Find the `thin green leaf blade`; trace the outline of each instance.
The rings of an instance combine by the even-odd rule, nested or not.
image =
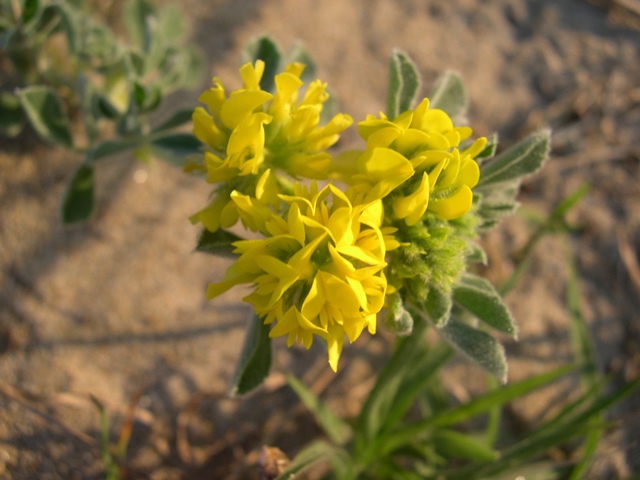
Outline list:
[[[500,457],[499,452],[493,449],[476,439],[470,436],[454,430],[442,429],[434,431],[433,440],[437,452],[444,457],[454,459],[461,459],[481,462],[494,461]]]
[[[500,343],[493,337],[487,333],[473,328],[452,317],[446,325],[438,329],[439,333],[453,346],[460,352],[504,383],[507,378],[507,365],[504,349]]]
[[[265,325],[261,319],[255,314],[247,331],[244,344],[231,387],[231,396],[243,395],[258,387],[268,375],[271,364],[271,340],[269,336],[270,325]]]
[[[197,245],[195,250],[198,252],[232,258],[237,258],[237,255],[233,253],[234,248],[232,244],[243,239],[237,235],[224,229],[219,229],[214,232],[204,229],[201,234],[198,240]]]
[[[64,224],[71,224],[84,221],[89,217],[93,210],[94,206],[94,175],[93,168],[90,164],[84,163],[75,171],[67,186],[62,205],[62,220]]]
[[[315,395],[294,377],[289,375],[286,380],[305,406],[312,412],[318,423],[334,444],[343,445],[351,438],[351,430],[347,423],[346,423],[336,416],[326,408],[319,398]]]
[[[464,274],[458,283],[454,288],[453,297],[455,302],[471,313],[487,325],[499,331],[517,338],[517,327],[511,314],[501,297],[492,284],[485,279],[471,274]]]
[[[310,466],[318,462],[336,455],[336,449],[325,441],[316,441],[311,444],[298,453],[296,456],[282,473],[278,476],[276,480],[292,480],[295,474],[301,473]]]
[[[550,148],[550,130],[544,129],[529,136],[488,162],[482,164],[480,178],[476,189],[481,192],[489,188],[494,188],[495,184],[520,180],[524,177],[538,170],[548,159]]]
[[[453,119],[462,116],[466,111],[468,104],[468,100],[467,93],[459,74],[451,71],[448,71],[439,78],[436,83],[429,96],[429,102],[430,108],[435,108],[443,110]]]
[[[34,129],[43,139],[57,143],[69,148],[73,146],[69,120],[63,108],[61,99],[55,90],[44,86],[31,86],[18,91],[18,95],[23,109],[30,123]]]
[[[576,365],[567,365],[554,370],[517,382],[506,385],[475,398],[463,404],[417,422],[405,427],[389,439],[389,448],[391,449],[411,441],[417,436],[429,428],[436,427],[444,427],[454,425],[470,419],[525,395],[537,389],[550,384],[575,369]]]

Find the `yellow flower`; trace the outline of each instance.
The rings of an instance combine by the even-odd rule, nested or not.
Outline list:
[[[193,114],[193,134],[205,145],[205,151],[198,161],[192,161],[185,167],[185,171],[204,172],[209,183],[226,183],[224,187],[219,188],[209,206],[192,216],[192,222],[202,222],[207,229],[214,231],[221,226],[228,226],[232,220],[240,218],[253,230],[261,230],[262,223],[249,220],[246,213],[247,209],[261,209],[262,204],[275,206],[279,199],[274,200],[279,183],[274,180],[277,175],[271,175],[270,192],[271,199],[266,202],[253,195],[253,189],[257,187],[257,179],[268,169],[282,171],[290,176],[318,179],[327,178],[332,161],[331,156],[325,150],[335,144],[341,132],[353,122],[348,115],[338,114],[323,126],[319,124],[324,102],[329,98],[325,84],[317,80],[310,84],[301,99],[298,92],[304,84],[300,77],[304,69],[304,64],[294,63],[286,67],[285,71],[275,76],[275,94],[261,90],[260,83],[265,67],[264,62],[257,60],[254,65],[247,63],[240,68],[243,86],[227,95],[219,79],[214,78],[212,87],[198,98],[207,108],[197,107]],[[230,197],[232,190],[237,190],[235,200]],[[258,204],[250,205],[257,200]]]
[[[479,180],[479,168],[474,159],[486,145],[486,138],[479,138],[460,153],[460,144],[471,136],[472,130],[468,127],[455,127],[447,114],[440,109],[429,109],[429,99],[424,99],[415,109],[404,112],[391,121],[382,112],[379,119],[371,115],[357,125],[359,133],[366,142],[366,150],[348,152],[338,157],[334,170],[334,176],[351,184],[352,191],[368,200],[390,196],[390,202],[394,215],[411,226],[419,221],[427,211],[442,219],[455,219],[465,214],[471,207],[473,196],[471,190]]]
[[[380,200],[364,204],[354,204],[347,195],[330,183],[320,190],[314,181],[308,188],[295,183],[293,195],[280,195],[280,199],[290,206],[284,217],[260,206],[251,198],[235,193],[231,197],[244,221],[258,225],[266,235],[264,239],[240,241],[234,244],[238,259],[227,271],[221,282],[209,285],[207,295],[212,298],[239,284],[253,284],[254,290],[244,300],[251,304],[267,324],[274,323],[270,337],[286,336],[289,347],[296,341],[310,347],[315,335],[327,341],[329,365],[336,371],[345,336],[351,342],[355,341],[365,328],[372,334],[376,332],[376,314],[383,308],[387,286],[384,274],[386,250],[399,246],[393,237],[394,229],[381,227],[383,212]]]

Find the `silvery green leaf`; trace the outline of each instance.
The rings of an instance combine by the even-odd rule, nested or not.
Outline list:
[[[152,19],[155,18],[155,11],[151,3],[145,0],[130,0],[125,4],[124,15],[125,24],[130,41],[143,52],[148,52],[151,47],[151,36],[150,31]]]
[[[475,160],[480,166],[487,159],[491,158],[495,155],[498,144],[498,133],[494,133],[487,138],[487,143],[484,149],[476,156]]]
[[[23,109],[30,123],[34,129],[43,139],[58,143],[68,148],[72,148],[72,140],[69,120],[63,108],[61,99],[55,90],[45,86],[30,86],[18,91],[18,95]]]
[[[271,365],[271,340],[269,336],[270,325],[264,325],[262,320],[256,314],[251,321],[246,335],[244,344],[232,385],[231,390],[232,395],[243,395],[259,386],[267,376]]]
[[[421,85],[421,79],[417,68],[407,54],[399,50],[395,49],[391,55],[389,65],[389,80],[387,94],[387,116],[391,119],[395,118],[399,114],[411,109],[415,100]]]
[[[93,167],[89,164],[83,163],[74,173],[67,185],[62,204],[62,220],[64,224],[70,224],[84,221],[89,217],[93,210],[94,204],[94,176]]]
[[[460,352],[484,369],[498,378],[501,382],[505,383],[507,378],[507,367],[506,358],[503,346],[493,337],[487,333],[476,329],[452,317],[446,325],[438,329],[441,336]]]
[[[454,288],[453,297],[454,301],[487,325],[497,330],[517,338],[517,327],[510,312],[499,294],[490,282],[483,278],[467,273],[462,276],[457,284]]]
[[[480,179],[476,188],[479,192],[484,192],[496,184],[517,181],[539,169],[548,158],[550,147],[550,130],[544,129],[531,135],[519,142],[490,161],[483,163],[481,168]]]
[[[442,75],[437,81],[429,96],[429,102],[430,108],[435,108],[444,110],[453,120],[465,114],[467,108],[468,102],[467,94],[461,79],[457,73],[449,71]]]

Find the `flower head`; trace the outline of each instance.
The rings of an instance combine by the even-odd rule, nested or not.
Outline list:
[[[329,361],[332,369],[336,370],[345,335],[350,342],[355,341],[365,328],[371,333],[376,332],[376,315],[384,305],[387,284],[384,274],[386,250],[397,247],[393,237],[393,229],[381,228],[382,210],[380,201],[364,204],[355,204],[340,190],[330,183],[320,190],[314,181],[308,188],[296,183],[293,195],[280,195],[281,200],[289,206],[286,215],[270,214],[239,194],[232,194],[231,197],[248,222],[254,222],[267,237],[263,239],[234,242],[238,259],[227,271],[221,282],[209,285],[207,296],[212,298],[239,284],[254,284],[254,291],[243,300],[251,304],[267,324],[274,323],[270,337],[286,336],[289,347],[296,341],[310,347],[315,335],[327,341]]]
[[[418,222],[427,211],[444,220],[454,219],[463,215],[471,208],[473,197],[471,190],[479,180],[479,168],[474,159],[486,145],[486,138],[479,138],[461,151],[461,143],[469,138],[472,132],[469,127],[455,127],[447,114],[440,109],[429,109],[429,99],[425,99],[413,110],[408,110],[391,121],[382,113],[379,119],[371,115],[357,125],[359,133],[366,142],[366,150],[349,152],[338,158],[335,170],[338,177],[350,183],[354,190],[370,201],[376,198],[386,198],[395,216],[410,226]]]
[[[327,178],[332,161],[331,155],[324,150],[335,144],[341,132],[353,122],[346,114],[337,114],[326,124],[320,125],[320,114],[329,95],[326,91],[326,85],[318,80],[310,83],[302,96],[299,92],[304,84],[300,77],[304,69],[303,63],[289,64],[284,71],[275,76],[275,90],[273,94],[259,88],[265,67],[265,63],[259,60],[255,64],[247,63],[240,68],[243,86],[227,95],[219,79],[214,78],[212,87],[198,98],[207,107],[197,107],[193,113],[194,135],[205,145],[205,151],[199,159],[188,164],[186,170],[204,172],[209,183],[225,183],[217,189],[211,204],[191,217],[193,222],[202,222],[207,229],[214,231],[221,226],[232,226],[239,217],[246,221],[238,204],[230,195],[234,190],[239,200],[251,195],[256,209],[263,201],[260,195],[253,196],[260,188],[259,184],[266,171],[270,169],[270,198],[265,205],[274,203],[274,189],[278,189],[277,171],[291,176],[319,179]]]

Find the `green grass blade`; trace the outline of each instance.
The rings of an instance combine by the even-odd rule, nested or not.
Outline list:
[[[350,438],[352,433],[348,424],[343,421],[328,410],[317,396],[315,395],[294,377],[289,375],[286,380],[303,403],[313,414],[317,422],[331,440],[338,445],[344,445]]]

